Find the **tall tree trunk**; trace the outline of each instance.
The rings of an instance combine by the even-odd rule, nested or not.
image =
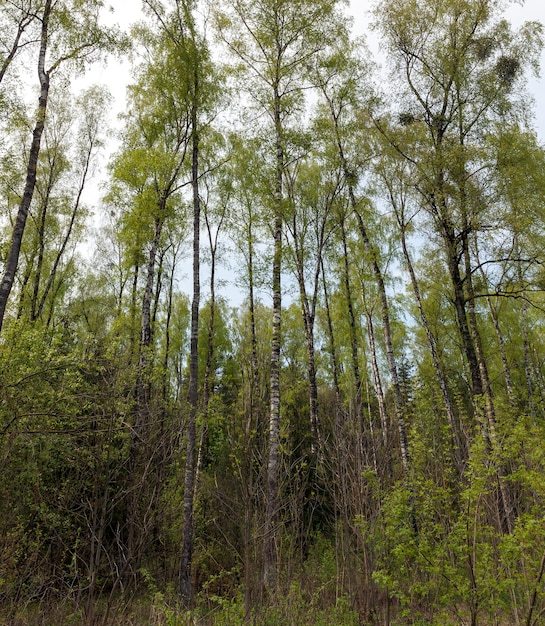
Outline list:
[[[160,303],[161,295],[163,287],[164,265],[164,261],[165,255],[167,250],[164,249],[159,252],[159,261],[157,271],[157,275],[155,291],[153,297],[153,307],[151,317],[152,330],[155,327]]]
[[[156,216],[154,226],[154,237],[151,244],[148,257],[146,283],[141,306],[141,320],[139,350],[135,389],[135,417],[131,434],[128,463],[128,492],[127,496],[125,560],[123,569],[126,582],[131,580],[135,581],[148,529],[142,519],[142,512],[152,507],[151,502],[142,503],[142,495],[147,484],[146,476],[149,470],[149,458],[153,452],[149,451],[151,384],[150,379],[152,359],[152,331],[151,312],[156,259],[162,228],[162,219]],[[164,207],[160,206],[159,210],[164,213]]]
[[[91,140],[86,156],[82,177],[80,182],[76,199],[66,234],[63,239],[61,246],[57,253],[51,270],[48,277],[36,311],[36,318],[39,318],[42,314],[48,295],[55,280],[60,262],[64,254],[71,236],[77,215],[79,211],[82,196],[85,186],[91,162],[92,150],[94,146]]]
[[[260,387],[260,378],[258,358],[258,343],[256,321],[255,281],[254,272],[254,248],[253,221],[250,215],[247,230],[247,242],[248,246],[247,255],[249,323],[250,341],[250,369],[246,386],[245,403],[245,419],[243,437],[243,451],[241,475],[241,488],[244,510],[244,523],[243,527],[244,547],[243,555],[244,561],[244,595],[245,615],[249,616],[252,608],[255,604],[255,597],[261,597],[263,586],[260,578],[262,574],[256,566],[259,561],[255,555],[256,541],[253,531],[257,510],[255,502],[256,496],[255,458],[262,451],[256,449],[256,442],[262,441],[261,433],[265,407],[262,385]]]
[[[167,312],[165,324],[165,346],[163,358],[162,377],[163,375],[162,388],[162,392],[163,404],[166,406],[169,394],[170,379],[169,374],[170,357],[171,329],[171,324],[173,304],[174,288],[174,283],[176,268],[177,252],[175,248],[172,257],[172,266],[170,269],[167,305]]]
[[[274,88],[274,111],[276,156],[275,211],[273,231],[274,243],[272,278],[273,308],[270,370],[269,448],[267,466],[267,487],[266,498],[263,578],[264,588],[270,593],[275,593],[277,584],[277,536],[279,512],[279,458],[280,436],[280,358],[281,336],[281,280],[283,217],[283,188],[284,156],[282,140],[281,105],[277,82]]]
[[[318,420],[318,395],[316,377],[315,348],[314,343],[314,308],[309,301],[303,274],[302,263],[300,264],[298,259],[297,277],[298,277],[299,292],[305,335],[305,340],[307,351],[307,373],[309,384],[309,408],[311,444],[311,455],[315,460],[320,446]]]
[[[189,385],[188,397],[189,403],[189,413],[187,425],[187,438],[183,506],[183,517],[179,588],[182,600],[187,607],[192,601],[192,564],[194,525],[193,521],[194,507],[195,465],[196,439],[196,422],[198,406],[198,337],[200,294],[200,213],[201,207],[199,189],[199,141],[197,107],[197,100],[199,89],[198,73],[194,74],[194,101],[191,112],[192,128],[192,174],[193,210],[193,297],[191,309],[190,352]]]
[[[435,373],[442,396],[450,432],[452,455],[459,474],[463,471],[464,460],[467,456],[466,446],[457,426],[454,408],[448,389],[446,376],[440,362],[436,339],[432,331],[424,308],[419,285],[407,244],[406,227],[403,206],[399,208],[393,194],[393,190],[389,189],[391,205],[394,209],[400,232],[403,254],[410,278],[411,284],[419,312],[422,325],[425,331],[429,346]]]
[[[460,273],[459,260],[463,255],[465,251],[460,252],[455,236],[450,227],[447,232],[443,232],[443,240],[445,244],[447,259],[447,264],[453,292],[453,301],[455,309],[456,319],[466,359],[469,367],[471,379],[471,391],[474,396],[478,396],[483,394],[483,385],[477,358],[468,323],[466,304],[466,298],[464,290],[464,281]]]
[[[25,269],[20,286],[19,300],[18,302],[16,318],[19,320],[23,315],[25,307],[26,294],[26,289],[30,281],[33,269],[35,259],[37,252],[37,245],[34,245],[33,248],[26,257]]]
[[[350,278],[347,241],[345,223],[345,215],[340,215],[340,226],[343,250],[343,281],[348,313],[348,317],[350,337],[351,361],[353,375],[355,388],[354,409],[354,416],[361,425],[363,419],[362,392],[362,385],[359,364],[359,355],[357,329]]]
[[[298,210],[294,207],[290,225],[290,229],[293,242],[293,253],[303,320],[307,353],[307,373],[309,384],[309,409],[311,444],[311,455],[316,461],[321,445],[318,412],[318,397],[314,335],[314,330],[321,272],[323,264],[322,260],[323,252],[326,241],[326,225],[333,198],[333,196],[328,198],[327,208],[315,225],[317,250],[312,252],[315,256],[310,296],[307,290],[305,272],[305,260],[309,252],[304,236],[301,236],[298,221]]]
[[[321,263],[321,270],[325,309],[327,325],[327,330],[329,342],[329,349],[331,360],[333,382],[335,394],[336,414],[336,420],[338,423],[341,410],[341,393],[339,379],[339,369],[336,345],[334,334],[328,294],[327,283],[323,259],[322,256]]]
[[[35,321],[38,316],[37,312],[38,306],[39,291],[43,262],[45,251],[45,240],[46,220],[49,203],[54,182],[55,172],[55,156],[49,164],[49,174],[43,199],[40,205],[37,223],[37,257],[30,306],[30,320]]]
[[[309,383],[309,405],[311,436],[311,457],[316,458],[319,453],[321,446],[318,411],[318,391],[316,375],[315,349],[314,340],[314,318],[306,309],[303,314],[304,319],[305,335],[307,350],[307,372]]]
[[[213,236],[207,210],[205,212],[205,219],[209,242],[211,257],[210,280],[210,311],[207,336],[206,360],[204,376],[202,410],[202,420],[196,467],[195,484],[195,497],[197,496],[200,484],[200,476],[202,469],[207,445],[208,429],[208,410],[213,382],[213,376],[214,352],[215,348],[214,341],[215,318],[216,312],[216,294],[215,290],[216,282],[216,261],[219,235],[225,214],[224,210],[217,230],[214,238]]]
[[[378,263],[376,250],[371,244],[362,216],[358,209],[352,184],[349,181],[349,195],[352,207],[356,216],[360,234],[372,268],[378,291],[381,305],[383,329],[387,360],[390,376],[394,392],[394,399],[400,444],[401,458],[404,472],[407,473],[410,463],[408,438],[405,420],[405,404],[401,387],[394,353],[390,321],[389,306],[382,272]],[[346,162],[345,163],[345,174],[349,174]]]
[[[137,448],[148,426],[148,419],[150,395],[150,383],[149,379],[151,360],[152,330],[152,311],[153,289],[155,278],[155,270],[156,260],[163,224],[162,218],[157,217],[154,224],[154,237],[150,247],[148,259],[146,283],[142,302],[141,315],[141,328],[139,350],[139,356],[136,386],[136,418],[133,430],[134,444]],[[164,207],[160,207],[159,211],[164,212]]]
[[[405,408],[394,354],[390,324],[390,318],[387,297],[382,273],[378,263],[376,251],[371,244],[355,195],[354,186],[354,177],[345,154],[339,123],[339,115],[335,110],[333,101],[324,86],[322,91],[329,105],[331,119],[334,125],[337,148],[348,190],[351,209],[355,213],[361,237],[372,268],[379,293],[381,302],[383,329],[387,359],[391,380],[394,391],[394,397],[402,463],[405,473],[410,464],[408,439],[405,421]]]
[[[137,336],[136,332],[137,326],[136,322],[137,316],[137,303],[138,283],[140,270],[139,261],[135,254],[134,268],[131,292],[130,317],[130,345],[129,354],[130,364],[134,363],[134,359],[136,352]]]
[[[365,286],[362,279],[362,296],[367,324],[367,331],[371,361],[375,394],[377,400],[381,425],[382,442],[385,449],[388,447],[388,420],[381,378],[379,368],[376,346],[374,326],[371,309],[368,305],[365,290]]]
[[[492,302],[491,297],[487,294],[487,302],[494,328],[498,344],[502,365],[507,394],[510,406],[514,408],[516,403],[515,399],[514,388],[509,365],[507,359],[507,355],[505,347],[505,338],[502,332],[500,325],[497,311]]]
[[[521,321],[524,357],[524,367],[527,395],[527,404],[531,417],[536,417],[536,408],[534,396],[534,385],[532,372],[528,326],[528,301],[523,296],[522,301]],[[519,285],[522,286],[523,284],[522,270],[519,265],[518,272],[518,277]]]
[[[477,322],[477,317],[475,309],[475,296],[473,287],[471,261],[468,246],[464,243],[465,278],[465,282],[467,294],[467,310],[468,314],[469,330],[477,361],[484,399],[486,422],[487,434],[494,448],[496,438],[496,425],[495,408],[488,370]]]
[[[45,59],[48,43],[48,33],[49,21],[52,8],[52,0],[46,0],[43,11],[39,54],[38,61],[38,74],[40,85],[40,93],[38,109],[28,161],[25,187],[16,218],[13,230],[7,259],[0,285],[0,332],[2,327],[9,296],[14,283],[26,222],[36,183],[38,157],[40,152],[41,140],[45,124],[50,82],[49,74],[45,70]]]
[[[468,246],[466,246],[464,255],[468,298],[468,314],[470,330],[475,347],[476,356],[478,360],[480,374],[483,387],[487,434],[490,444],[490,451],[494,454],[499,453],[500,445],[497,435],[497,428],[494,401],[488,370],[477,322],[475,307],[475,295],[473,286],[471,261]],[[513,509],[511,493],[505,480],[506,471],[500,461],[497,472],[497,477],[499,492],[498,514],[501,528],[510,533],[513,529]],[[477,411],[480,411],[480,407],[476,406]]]
[[[500,326],[497,308],[495,307],[489,294],[486,294],[486,300],[494,328],[498,344],[508,399],[511,409],[515,408],[516,403],[513,384],[505,347],[505,339]],[[484,284],[487,284],[487,278],[482,265],[480,262],[477,246],[475,246],[475,251],[476,259]]]
[[[246,432],[248,439],[251,429],[251,425],[255,410],[257,405],[255,392],[258,390],[258,347],[256,323],[254,276],[254,256],[252,226],[251,220],[248,226],[248,260],[249,282],[249,307],[250,321],[251,343],[251,383],[254,391],[250,396],[250,409],[249,414],[250,420],[247,421]],[[255,419],[255,426],[257,431],[258,423]]]

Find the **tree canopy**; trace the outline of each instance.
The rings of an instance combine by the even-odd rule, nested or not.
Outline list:
[[[8,624],[273,624],[537,626],[545,622],[545,272],[545,147],[536,127],[527,83],[544,49],[541,23],[509,24],[504,0],[382,0],[374,2],[368,21],[380,37],[388,77],[381,73],[363,39],[354,37],[345,3],[318,0],[230,0],[213,7],[198,0],[143,0],[142,19],[127,33],[105,26],[105,3],[71,0],[0,0],[0,451],[4,469],[0,489],[0,622]],[[126,53],[132,76],[116,132],[106,124],[113,97],[99,84],[77,93],[75,77],[108,55]]]

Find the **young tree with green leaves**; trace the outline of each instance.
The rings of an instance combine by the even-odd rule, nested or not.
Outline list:
[[[25,184],[12,231],[10,244],[0,283],[0,331],[2,327],[8,301],[15,279],[26,223],[36,184],[37,170],[43,132],[45,127],[51,80],[65,67],[82,67],[108,52],[112,51],[119,47],[118,32],[102,27],[99,22],[100,11],[103,6],[102,0],[95,0],[90,3],[82,3],[77,0],[62,2],[44,0],[43,5],[36,7],[36,21],[38,28],[37,72],[39,83],[39,99],[26,170]]]
[[[0,5],[0,29],[2,33],[0,41],[0,86],[10,67],[15,59],[29,43],[31,41],[32,33],[30,33],[33,22],[39,17],[37,12],[39,9],[38,3],[31,0],[21,0],[17,2],[13,2],[4,0]],[[0,99],[4,96],[0,93]]]
[[[68,94],[57,94],[52,100],[49,111],[49,123],[44,132],[34,200],[30,208],[30,224],[22,251],[24,262],[20,288],[18,316],[26,315],[32,322],[44,317],[50,322],[55,308],[57,290],[70,266],[77,245],[81,240],[88,209],[84,201],[86,189],[92,177],[99,151],[104,144],[104,137],[107,130],[102,118],[112,98],[105,89],[95,86],[82,93],[74,104]]]
[[[341,22],[343,18],[336,12],[336,3],[280,0],[261,0],[257,3],[244,0],[232,0],[217,13],[217,25],[221,37],[252,79],[247,85],[250,97],[268,120],[267,134],[270,147],[271,168],[275,171],[269,184],[272,230],[274,246],[272,267],[273,331],[271,349],[269,438],[265,524],[263,583],[265,589],[274,593],[277,582],[277,532],[280,508],[279,495],[280,455],[280,370],[282,289],[281,285],[282,263],[282,245],[286,198],[285,178],[291,157],[290,146],[290,127],[297,118],[304,100],[305,76],[310,59],[332,41],[336,32],[336,21]]]
[[[487,184],[490,167],[490,142],[486,137],[493,135],[496,123],[511,124],[517,120],[520,100],[517,90],[517,83],[525,68],[535,62],[540,48],[540,27],[535,24],[527,24],[514,34],[501,18],[502,3],[485,0],[450,0],[439,3],[431,1],[417,3],[409,0],[402,2],[382,2],[376,5],[375,16],[396,69],[404,77],[397,100],[399,126],[416,126],[421,132],[411,134],[412,139],[400,133],[382,118],[377,118],[376,126],[385,139],[410,165],[410,173],[433,228],[441,243],[443,259],[447,267],[455,316],[471,382],[470,388],[475,416],[491,450],[498,450],[496,414],[487,363],[478,322],[473,261],[471,257],[471,241],[482,234],[491,217],[490,208],[496,204]],[[513,506],[504,480],[500,477],[500,518],[504,529],[513,529]]]
[[[370,266],[379,297],[386,355],[391,382],[394,392],[394,401],[402,465],[405,473],[409,470],[410,459],[405,410],[393,344],[388,297],[386,289],[384,271],[380,264],[379,246],[373,242],[369,224],[369,202],[358,190],[367,175],[366,168],[372,157],[370,110],[373,104],[371,90],[368,85],[371,69],[361,58],[362,54],[357,45],[351,42],[346,31],[331,53],[319,59],[314,68],[314,79],[322,97],[326,114],[329,119],[328,127],[336,160],[342,172],[350,209],[362,241],[367,262]],[[381,396],[380,385],[375,371],[374,377],[377,397]]]
[[[184,489],[183,518],[179,589],[184,604],[192,603],[192,561],[193,555],[195,478],[197,457],[196,426],[199,401],[198,384],[198,342],[200,294],[200,251],[201,205],[200,186],[203,137],[212,118],[217,96],[216,77],[211,60],[205,33],[200,31],[196,13],[199,4],[193,0],[174,0],[165,6],[160,1],[146,0],[145,5],[156,20],[163,38],[170,50],[171,57],[183,70],[187,88],[187,110],[190,135],[190,143],[188,147],[189,177],[193,218],[193,293],[191,311],[189,382],[188,398],[189,410],[187,429]]]

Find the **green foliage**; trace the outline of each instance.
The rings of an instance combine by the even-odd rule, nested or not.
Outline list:
[[[333,608],[325,610],[317,610],[303,599],[301,592],[297,585],[293,585],[286,596],[280,600],[277,606],[258,610],[249,615],[245,613],[243,601],[241,597],[230,600],[216,596],[208,599],[207,605],[212,604],[216,606],[209,610],[199,607],[199,602],[195,611],[185,611],[166,602],[161,594],[155,594],[149,623],[159,626],[184,626],[197,623],[203,626],[242,626],[250,620],[254,620],[265,626],[332,626],[355,626],[360,623],[345,598],[340,598]]]
[[[378,561],[373,576],[377,584],[398,600],[400,609],[397,623],[454,624],[475,614],[502,624],[522,619],[527,613],[536,584],[540,579],[544,545],[542,512],[522,515],[517,520],[513,533],[506,536],[494,529],[487,519],[498,487],[494,484],[496,470],[490,463],[482,446],[475,445],[466,477],[466,485],[457,504],[452,492],[445,490],[431,480],[415,476],[409,485],[399,485],[384,498],[380,525],[371,541],[378,546]],[[540,591],[534,601],[541,604],[543,599]]]
[[[385,0],[374,4],[394,74],[390,93],[380,97],[369,81],[374,70],[363,47],[351,39],[336,2],[301,0],[228,1],[216,10],[212,24],[227,47],[221,60],[210,52],[205,34],[208,18],[194,0],[148,1],[145,13],[152,21],[134,27],[133,77],[118,150],[111,159],[102,228],[88,264],[79,257],[77,245],[90,230],[90,209],[79,201],[98,149],[104,146],[109,95],[95,86],[76,99],[57,82],[52,88],[33,198],[9,311],[0,340],[0,621],[13,624],[290,625],[539,626],[545,614],[545,425],[543,223],[545,152],[529,123],[523,72],[536,66],[542,35],[537,23],[514,30],[502,18],[503,3],[492,0]],[[185,501],[184,470],[187,446],[190,298],[184,291],[190,265],[191,152],[197,138],[200,152],[199,187],[215,262],[214,299],[200,302],[197,426],[198,484],[194,487],[193,607],[181,605],[178,586]],[[0,87],[0,265],[5,263],[15,210],[21,199],[31,116],[17,83],[36,44],[40,21],[29,14],[20,49]],[[63,80],[106,51],[127,45],[123,37],[96,25],[102,2],[54,2],[48,62]],[[273,335],[280,343],[280,417],[276,511],[270,516],[270,381]],[[282,224],[283,295],[281,334],[274,334],[270,298],[273,257],[271,230],[274,220]],[[5,60],[20,12],[28,5],[40,12],[44,4],[0,2],[0,64]],[[400,481],[399,436],[390,358],[396,361],[411,454]],[[278,592],[262,587],[268,520],[274,519]],[[314,332],[319,440],[312,441],[308,333]],[[233,307],[225,271],[236,272],[245,303]],[[467,344],[473,346],[480,374],[491,387],[474,390]],[[386,320],[373,260],[383,269],[391,319]],[[356,208],[375,244],[363,245]],[[387,321],[392,330],[392,356],[382,337]],[[211,259],[201,254],[201,279],[207,279]],[[414,276],[398,252],[406,242]],[[229,53],[236,67],[222,71]],[[143,345],[144,308],[149,321]]]
[[[13,325],[10,329],[9,350],[4,343],[0,356],[3,385],[0,417],[2,432],[2,455],[6,462],[1,501],[2,570],[0,591],[5,601],[43,601],[67,587],[71,579],[83,582],[87,575],[87,552],[90,547],[86,539],[89,529],[93,530],[100,501],[95,499],[100,492],[109,500],[115,493],[114,486],[123,470],[122,463],[127,437],[122,426],[128,406],[118,394],[116,398],[118,372],[112,371],[106,359],[96,360],[96,355],[84,355],[74,345],[74,336],[67,327],[48,331],[38,326],[23,328]],[[102,512],[111,520],[115,507],[114,501],[110,501]]]

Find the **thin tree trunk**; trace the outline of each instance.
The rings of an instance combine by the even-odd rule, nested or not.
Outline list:
[[[195,473],[196,433],[196,422],[198,406],[198,337],[200,294],[200,212],[201,208],[199,190],[199,142],[197,110],[197,97],[199,85],[198,76],[195,71],[194,82],[193,104],[191,113],[192,127],[192,180],[193,202],[193,297],[191,309],[189,388],[188,394],[189,406],[189,413],[187,425],[187,438],[184,487],[182,537],[179,590],[183,602],[186,606],[190,606],[192,602],[192,567],[194,524],[193,522]]]
[[[536,408],[534,400],[534,388],[531,361],[530,352],[530,346],[528,328],[528,304],[526,298],[522,297],[522,302],[521,323],[524,354],[524,367],[527,395],[528,408],[531,416],[535,418],[536,412]],[[518,274],[519,283],[522,287],[523,283],[522,271],[519,265]]]
[[[375,338],[374,325],[372,317],[372,313],[367,303],[365,291],[365,287],[362,280],[362,295],[367,324],[367,330],[371,359],[374,387],[378,405],[381,424],[382,439],[384,448],[387,448],[388,442],[388,420],[381,378],[378,363]]]
[[[49,307],[48,314],[46,322],[46,328],[49,328],[52,321],[54,312],[56,299],[58,295],[61,291],[61,288],[63,284],[63,278],[61,277],[57,283],[53,285],[52,296],[49,303]]]
[[[141,309],[141,328],[135,390],[136,405],[134,422],[131,433],[128,463],[128,486],[126,520],[126,548],[124,570],[127,582],[132,576],[135,581],[146,533],[141,518],[142,504],[141,499],[150,457],[152,453],[148,448],[149,442],[151,386],[150,377],[152,342],[151,308],[153,296],[153,285],[155,281],[155,264],[162,228],[162,218],[155,217],[154,236],[149,251],[146,282]],[[163,212],[164,206],[158,209]]]
[[[164,258],[167,250],[163,249],[159,255],[159,260],[157,272],[157,276],[155,292],[153,298],[153,308],[151,317],[152,331],[156,324],[157,315],[159,308],[161,295],[163,287],[164,263]]]
[[[38,61],[38,73],[40,84],[40,94],[37,114],[29,156],[24,192],[21,200],[12,234],[9,251],[0,286],[0,332],[2,327],[9,296],[14,283],[26,223],[31,202],[33,197],[36,181],[38,157],[40,152],[41,140],[45,124],[50,82],[49,74],[45,70],[45,59],[48,43],[48,34],[49,20],[52,8],[52,0],[46,0],[43,11],[39,54]]]
[[[493,305],[491,297],[487,294],[486,299],[496,336],[501,359],[506,389],[510,407],[514,409],[516,403],[513,383],[505,349],[505,339],[500,327],[497,309]],[[485,272],[479,260],[478,251],[476,251],[476,259],[479,266],[481,275],[486,284],[487,281]]]
[[[533,614],[536,608],[539,592],[541,585],[545,572],[545,553],[544,551],[541,561],[540,566],[536,580],[534,585],[529,603],[529,607],[526,621],[524,626],[534,626],[542,615],[543,615],[543,611],[540,612],[535,620],[533,620]]]
[[[498,313],[496,307],[493,305],[491,297],[487,294],[486,299],[490,314],[493,324],[498,344],[502,365],[507,394],[510,406],[513,410],[516,404],[516,401],[514,392],[514,388],[505,348],[505,340],[499,322]],[[481,275],[486,284],[486,276],[483,268],[479,260],[478,252],[476,249],[476,259],[479,266]]]
[[[362,393],[362,385],[359,366],[359,359],[358,340],[356,323],[350,279],[347,242],[345,224],[345,215],[340,216],[340,222],[343,251],[343,281],[348,312],[352,363],[352,370],[354,379],[355,391],[355,407],[354,414],[357,420],[361,423],[363,418]]]
[[[34,277],[30,306],[30,320],[35,321],[38,317],[37,311],[38,307],[39,290],[45,249],[45,229],[47,213],[55,174],[55,156],[49,164],[50,169],[44,196],[40,206],[37,229],[37,241],[38,245],[36,267]]]
[[[334,125],[337,148],[345,178],[347,183],[351,208],[355,214],[366,253],[369,258],[380,295],[382,314],[383,328],[388,366],[393,387],[397,421],[400,443],[401,456],[404,472],[407,472],[410,463],[408,439],[405,421],[405,408],[393,349],[388,302],[382,273],[378,264],[376,251],[372,246],[355,197],[353,181],[354,177],[345,155],[339,124],[339,120],[331,98],[323,86],[322,91],[328,103],[332,120]]]
[[[332,372],[335,395],[336,403],[336,411],[337,421],[340,414],[341,404],[341,394],[339,380],[339,369],[336,345],[334,335],[329,301],[329,297],[323,259],[321,259],[322,278],[324,298],[324,302],[326,315],[329,344],[329,348],[332,364]]]
[[[304,314],[304,321],[308,363],[307,368],[307,372],[309,383],[309,407],[311,431],[311,455],[315,458],[319,453],[321,446],[318,413],[318,390],[316,376],[315,347],[314,342],[314,319],[306,311]]]
[[[162,375],[163,375],[162,390],[163,404],[166,405],[168,399],[169,383],[170,379],[169,375],[170,353],[170,331],[172,314],[174,290],[174,282],[176,267],[176,250],[173,251],[172,266],[170,270],[167,306],[167,312],[165,324],[165,350],[164,348]]]
[[[487,432],[492,452],[497,454],[500,445],[498,441],[494,401],[489,375],[478,327],[475,306],[475,297],[472,280],[471,261],[468,246],[465,246],[464,258],[466,267],[466,277],[468,297],[468,314],[470,330],[475,347],[484,394],[485,411],[487,426]],[[499,491],[499,515],[501,527],[509,533],[513,531],[513,508],[511,495],[505,480],[505,468],[500,464],[497,471],[497,476]]]
[[[363,219],[358,209],[352,184],[349,182],[349,193],[351,204],[356,216],[359,229],[366,253],[370,260],[380,299],[382,315],[382,321],[387,360],[391,380],[394,391],[394,399],[400,443],[401,459],[405,474],[410,466],[410,460],[408,438],[405,420],[405,407],[394,353],[390,321],[388,300],[382,272],[378,264],[376,251],[371,244]],[[348,175],[348,168],[345,162],[346,171]]]
[[[245,416],[243,448],[245,452],[243,459],[242,490],[244,506],[244,596],[245,616],[249,616],[252,608],[252,592],[254,584],[252,549],[253,540],[252,525],[254,518],[253,493],[254,492],[253,451],[252,443],[254,439],[253,432],[258,433],[261,402],[257,402],[258,394],[258,373],[257,340],[255,306],[253,260],[254,256],[253,245],[252,221],[251,216],[248,225],[248,288],[251,345],[250,356],[250,371],[249,375]]]
[[[256,324],[255,299],[254,286],[253,259],[254,255],[253,246],[253,240],[252,225],[251,220],[248,229],[248,233],[249,237],[248,242],[249,246],[248,253],[249,287],[249,308],[250,320],[251,342],[251,379],[253,388],[257,393],[258,385],[258,348]],[[252,392],[250,398],[250,416],[253,416],[256,404],[255,401],[255,393]],[[247,428],[247,438],[251,429],[251,422],[249,422]],[[256,419],[256,431],[258,425]]]
[[[151,361],[152,329],[152,310],[153,288],[155,280],[155,265],[163,224],[162,218],[156,218],[154,226],[154,237],[149,252],[146,283],[142,304],[141,317],[141,333],[139,349],[139,357],[136,386],[136,418],[133,430],[134,444],[137,448],[148,425],[147,421],[149,411],[150,391],[149,372]],[[164,207],[160,207],[160,213],[164,212]]]
[[[320,445],[318,422],[318,395],[316,377],[315,350],[314,341],[314,315],[311,309],[302,272],[300,265],[297,272],[302,314],[305,333],[305,339],[307,351],[307,373],[309,384],[309,411],[311,434],[311,457],[316,458]]]
[[[263,580],[264,588],[270,593],[275,593],[277,582],[277,535],[279,511],[279,456],[280,434],[280,366],[281,328],[281,281],[283,214],[283,186],[284,156],[282,142],[282,130],[280,114],[280,96],[278,92],[278,85],[275,85],[274,96],[274,109],[276,156],[275,206],[274,228],[273,232],[274,246],[272,277],[273,309],[270,369],[270,403],[269,426],[269,446],[267,466],[267,486],[266,501]]]
[[[136,349],[136,327],[137,305],[138,279],[139,279],[140,267],[137,258],[135,258],[135,262],[133,276],[131,294],[130,321],[130,361],[133,362]]]
[[[528,305],[526,299],[523,298],[522,305],[522,314],[521,318],[524,352],[524,367],[526,384],[528,400],[527,399],[530,415],[535,416],[536,412],[534,398],[534,389],[530,353],[530,347],[528,333]]]
[[[33,246],[33,250],[27,255],[24,274],[20,286],[19,300],[18,305],[16,318],[19,320],[22,316],[24,311],[26,291],[27,286],[29,283],[32,274],[34,262],[33,261],[36,256],[36,246]]]
[[[60,262],[64,254],[73,230],[77,214],[79,210],[82,196],[89,171],[93,146],[92,140],[86,155],[85,164],[76,199],[66,234],[58,251],[43,292],[38,306],[36,312],[36,318],[39,318],[42,314],[46,299],[52,286],[56,276]]]
[[[4,59],[0,68],[0,84],[1,84],[8,69],[20,48],[19,43],[25,30],[36,17],[34,13],[26,12],[21,18],[18,24],[17,32],[16,34],[9,52]]]
[[[326,238],[326,225],[333,196],[329,196],[326,209],[316,224],[316,242],[317,246],[316,257],[313,274],[312,292],[310,298],[307,291],[305,277],[305,258],[309,254],[304,237],[300,236],[298,225],[298,210],[293,210],[290,228],[293,241],[293,254],[295,263],[304,328],[307,353],[307,373],[309,384],[309,408],[311,443],[311,455],[315,461],[318,457],[321,445],[318,412],[318,391],[316,377],[316,366],[314,336],[314,331],[316,312],[322,267],[322,259]]]
[[[225,213],[223,213],[217,230],[214,238],[212,235],[211,226],[208,218],[208,214],[205,210],[205,219],[210,248],[211,258],[210,281],[210,312],[207,336],[206,361],[204,376],[202,411],[202,420],[196,467],[195,484],[195,497],[197,496],[200,484],[200,477],[203,465],[208,433],[208,410],[213,382],[214,342],[214,335],[216,308],[216,295],[215,291],[216,281],[216,262],[219,233],[224,219]]]
[[[391,204],[394,209],[400,232],[403,254],[410,278],[411,284],[419,312],[422,325],[425,331],[432,359],[434,369],[444,403],[450,434],[453,459],[460,474],[463,470],[464,460],[467,454],[463,440],[458,431],[454,409],[448,389],[447,380],[440,362],[436,339],[432,332],[423,304],[420,289],[410,254],[407,246],[406,229],[403,205],[400,211],[390,188],[389,191]]]

